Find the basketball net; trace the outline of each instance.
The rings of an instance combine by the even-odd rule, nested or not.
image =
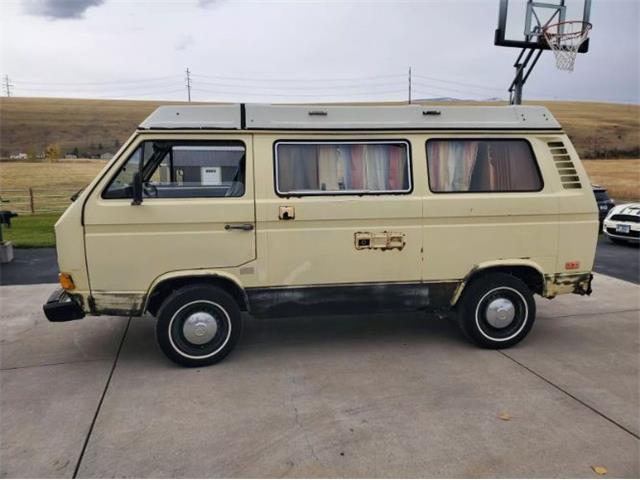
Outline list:
[[[592,27],[591,23],[579,21],[568,21],[547,26],[543,30],[544,37],[555,55],[557,69],[571,72],[574,68],[575,60],[580,47],[588,37]]]

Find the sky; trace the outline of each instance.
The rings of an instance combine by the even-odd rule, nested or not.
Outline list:
[[[347,1],[135,0],[1,0],[0,5],[0,74],[8,76],[13,96],[186,100],[185,69],[190,68],[193,101],[271,102],[313,102],[406,100],[408,96],[408,69],[412,69],[412,98],[452,97],[468,99],[507,98],[507,89],[513,78],[517,49],[494,46],[499,0]],[[524,99],[589,100],[640,103],[640,0],[593,0],[590,52],[577,58],[575,72],[556,71],[553,54],[545,51],[524,89]]]

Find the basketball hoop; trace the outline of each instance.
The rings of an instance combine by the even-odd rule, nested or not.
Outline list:
[[[592,26],[590,22],[576,21],[567,21],[549,25],[543,28],[544,37],[554,54],[556,59],[556,65],[559,70],[573,71],[576,56],[581,45],[585,42],[589,35]]]

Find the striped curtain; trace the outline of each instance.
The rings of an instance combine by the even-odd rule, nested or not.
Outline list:
[[[280,192],[309,191],[375,191],[408,190],[408,157],[405,145],[393,144],[283,144],[278,146],[278,183]]]
[[[478,142],[472,141],[440,140],[429,140],[427,144],[427,150],[430,184],[432,191],[441,192],[469,191],[472,173],[477,160]]]

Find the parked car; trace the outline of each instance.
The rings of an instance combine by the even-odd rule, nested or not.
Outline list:
[[[632,203],[622,204],[615,207],[610,210],[603,223],[603,231],[612,242],[619,243],[640,243],[640,203],[636,202]]]
[[[609,197],[606,189],[598,185],[592,185],[594,194],[598,207],[599,214],[599,218],[601,225],[603,221],[609,212],[615,205],[615,201]]]

